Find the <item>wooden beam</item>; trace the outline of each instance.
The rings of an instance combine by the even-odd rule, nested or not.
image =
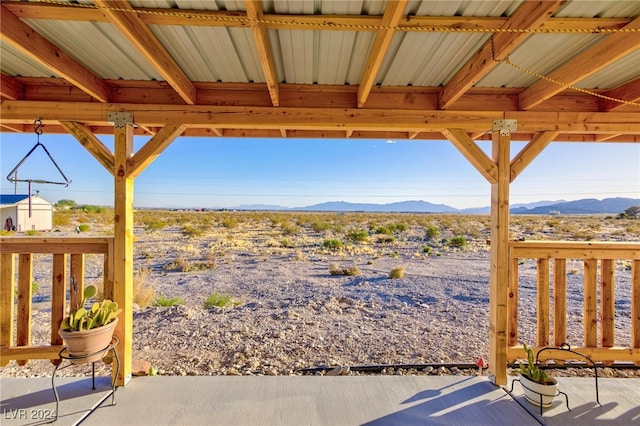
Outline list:
[[[446,85],[441,92],[438,106],[442,109],[447,109],[454,103],[470,88],[474,85],[501,61],[506,57],[531,34],[526,32],[500,32],[492,36],[462,67]],[[525,1],[504,24],[501,28],[508,29],[536,28],[542,25],[564,2],[560,0],[552,1]]]
[[[0,76],[0,96],[8,99],[15,100],[24,98],[24,85],[12,77],[11,77],[3,73]]]
[[[510,182],[513,182],[518,175],[541,153],[543,149],[559,135],[559,132],[555,131],[545,132],[536,135],[512,160],[511,163],[510,174],[511,172]]]
[[[134,10],[127,1],[111,0],[95,0],[96,4],[132,45],[146,58],[174,89],[186,103],[192,105],[196,103],[196,90],[192,83],[176,63],[163,46],[144,23],[136,14],[120,10]]]
[[[110,98],[110,88],[104,81],[51,42],[24,23],[7,9],[1,5],[0,14],[0,39],[8,43],[33,60],[41,64],[101,102],[108,102]]]
[[[376,31],[376,26],[380,26],[382,17],[365,15],[358,16],[350,15],[295,15],[269,14],[265,16],[270,22],[266,24],[269,29],[344,31]],[[247,14],[241,11],[215,11],[180,9],[171,9],[171,13],[166,14],[158,13],[158,8],[141,8],[134,9],[146,25],[165,25],[245,28],[250,25],[247,21]],[[3,1],[3,5],[21,19],[39,19],[73,21],[110,22],[98,8],[82,6],[15,1]],[[508,18],[502,17],[460,16],[408,16],[406,20],[398,23],[398,30],[406,30],[429,28],[435,31],[439,28],[448,29],[454,28],[488,30],[501,28]],[[631,21],[627,18],[551,18],[540,27],[550,31],[571,29],[594,32],[621,28]]]
[[[603,95],[613,98],[631,102],[640,102],[640,76],[618,87],[603,93]],[[599,99],[600,107],[600,111],[611,111],[626,105],[623,103],[608,99]]]
[[[251,27],[263,71],[273,106],[280,106],[279,89],[277,75],[270,44],[269,42],[266,25],[254,21],[263,19],[263,12],[261,4],[259,0],[245,0],[245,7],[249,18],[253,20],[251,23]]]
[[[114,174],[114,155],[86,126],[80,123],[74,122],[61,121],[60,125],[64,127],[68,133],[75,137],[82,146],[112,175]]]
[[[442,131],[444,136],[452,142],[452,143],[471,164],[492,184],[497,182],[498,178],[498,172],[496,164],[487,156],[469,136],[464,130],[458,129],[446,129]]]
[[[378,73],[383,60],[395,33],[394,28],[403,16],[407,5],[407,0],[395,0],[387,3],[381,24],[386,27],[387,26],[392,28],[382,28],[377,31],[364,71],[359,84],[357,98],[357,104],[358,108],[362,108],[365,104]]]
[[[548,131],[559,131],[565,137],[570,134],[591,136],[571,139],[578,141],[593,141],[593,134],[618,134],[629,135],[629,142],[634,142],[640,134],[640,112],[613,111],[609,112],[580,112],[486,111],[373,109],[313,108],[296,107],[292,108],[272,107],[197,106],[165,104],[105,104],[94,102],[53,102],[6,100],[0,104],[0,124],[32,124],[34,116],[41,116],[45,125],[57,125],[59,121],[74,121],[83,123],[86,127],[107,125],[106,115],[110,111],[130,111],[135,113],[136,122],[149,127],[162,127],[167,124],[184,124],[192,128],[196,127],[241,130],[271,129],[279,131],[280,127],[290,130],[348,131],[399,132],[393,137],[401,138],[409,132],[441,132],[446,129],[463,129],[468,133],[485,132],[491,128],[494,119],[514,119],[518,121],[517,134],[526,134],[527,141],[533,134]]]
[[[172,124],[164,127],[137,152],[128,160],[127,172],[130,179],[134,179],[149,165],[179,136],[184,132],[187,126],[179,124]]]
[[[491,239],[490,266],[489,333],[489,378],[496,385],[505,385],[507,381],[506,367],[507,361],[507,333],[508,325],[507,310],[509,279],[509,198],[510,156],[509,151],[510,135],[495,130],[492,134],[492,159],[498,168],[498,178],[496,182],[491,184]]]
[[[529,110],[566,89],[566,85],[571,85],[593,74],[636,50],[640,49],[637,32],[620,32],[608,36],[602,41],[574,57],[552,72],[547,76],[552,81],[540,80],[521,93],[519,97],[520,110]],[[640,28],[640,16],[624,27],[628,30]]]

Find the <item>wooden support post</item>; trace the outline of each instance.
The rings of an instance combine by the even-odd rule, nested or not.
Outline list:
[[[510,178],[510,132],[505,129],[494,129],[492,143],[492,157],[498,168],[497,177],[497,182],[491,184],[491,246],[490,269],[489,346],[489,377],[495,385],[505,385],[507,381],[506,369],[507,365],[507,306],[509,287],[509,196]]]
[[[121,364],[121,369],[116,381],[117,386],[123,386],[131,379],[132,365],[133,311],[133,186],[134,180],[128,176],[127,164],[133,153],[133,131],[131,114],[125,113],[111,113],[110,117],[114,122],[114,145],[115,149],[114,160],[114,193],[114,241],[113,274],[114,284],[113,292],[114,300],[123,310],[119,318],[115,333],[119,340],[117,349]]]

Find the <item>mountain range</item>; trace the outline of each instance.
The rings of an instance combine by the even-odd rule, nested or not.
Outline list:
[[[297,211],[366,212],[398,212],[433,213],[490,214],[490,206],[473,208],[459,209],[443,204],[436,204],[421,200],[410,200],[385,204],[363,203],[353,203],[342,201],[333,201],[302,207],[290,208],[274,205],[243,205],[232,208],[238,210],[264,210]],[[512,205],[510,210],[512,214],[615,214],[623,212],[631,206],[640,206],[640,199],[626,198],[616,197],[618,198],[606,198],[601,200],[590,198],[571,201],[560,200],[554,201],[541,201]]]

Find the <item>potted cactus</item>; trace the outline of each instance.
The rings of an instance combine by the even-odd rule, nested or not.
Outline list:
[[[526,363],[520,362],[521,383],[523,387],[525,398],[534,405],[546,408],[551,406],[553,400],[557,394],[557,390],[558,384],[555,378],[548,376],[548,374],[540,368],[536,362],[533,349],[524,344],[523,347],[527,355]]]
[[[93,286],[87,286],[83,293],[83,299],[80,305],[70,311],[69,315],[62,322],[58,333],[62,338],[74,363],[83,364],[98,361],[104,354],[103,350],[107,348],[111,342],[115,327],[118,321],[117,317],[121,311],[116,303],[106,298],[101,302],[94,302],[90,307],[86,307],[87,301],[97,295],[97,288]]]

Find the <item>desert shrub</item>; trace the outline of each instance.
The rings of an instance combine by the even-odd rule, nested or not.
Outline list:
[[[145,230],[148,232],[156,230],[161,230],[167,227],[168,223],[165,221],[161,219],[156,219],[158,220],[153,220],[143,221],[145,226]]]
[[[353,243],[359,243],[368,241],[369,237],[369,235],[367,231],[363,229],[353,229],[349,231],[345,237],[345,239]]]
[[[163,295],[161,295],[157,297],[154,305],[156,306],[169,307],[177,305],[183,305],[185,304],[184,300],[180,297],[174,297],[170,298]]]
[[[432,248],[430,246],[426,245],[424,245],[422,251],[423,253],[428,255],[429,254],[432,252]]]
[[[156,298],[156,292],[155,285],[148,281],[151,272],[147,269],[143,269],[135,271],[133,279],[133,300],[140,308],[145,308],[151,305]]]
[[[281,247],[286,248],[292,248],[294,247],[294,243],[291,240],[287,239],[282,239],[280,242]]]
[[[163,270],[172,271],[187,272],[189,269],[189,262],[183,257],[181,256],[172,262],[163,265]]]
[[[389,276],[390,279],[396,279],[403,278],[405,273],[406,266],[399,266],[391,269]]]
[[[467,241],[465,237],[460,235],[456,235],[449,239],[448,244],[451,247],[464,247],[467,245]]]
[[[226,217],[221,221],[221,225],[225,228],[230,229],[236,228],[238,225],[238,220],[234,217]]]
[[[331,228],[331,224],[329,222],[323,221],[315,221],[311,223],[311,229],[316,232],[321,232],[329,230]]]
[[[87,224],[81,224],[78,226],[78,230],[81,232],[87,232],[90,228],[91,227]]]
[[[430,240],[431,240],[439,236],[440,232],[439,228],[436,225],[432,224],[428,224],[425,230],[425,239]]]
[[[329,273],[332,275],[337,275],[356,276],[362,272],[356,264],[346,267],[341,266],[336,263],[329,264]]]
[[[283,235],[295,235],[299,233],[301,229],[296,225],[295,225],[288,223],[283,223],[281,226],[281,231]]]
[[[68,215],[66,211],[64,213],[62,212],[55,212],[53,216],[53,225],[56,226],[67,226],[71,225],[71,218],[69,214]]]
[[[576,239],[588,241],[593,240],[596,236],[596,235],[592,230],[588,229],[579,229],[574,232],[573,235]]]
[[[233,307],[237,306],[241,304],[241,302],[231,297],[230,295],[217,292],[215,292],[208,296],[204,303],[205,310],[213,307],[219,307],[224,308],[229,307]]]
[[[332,250],[338,250],[342,248],[342,240],[338,239],[333,238],[335,239],[328,239],[324,240],[323,245],[324,248]]]
[[[389,235],[383,235],[385,236],[381,236],[376,239],[377,242],[383,244],[390,244],[396,242],[396,237]]]
[[[196,237],[201,236],[204,232],[205,231],[201,228],[189,225],[185,225],[187,226],[184,226],[182,232],[184,236],[189,237]]]

